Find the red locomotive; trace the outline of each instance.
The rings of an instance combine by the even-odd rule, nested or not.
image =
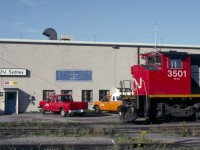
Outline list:
[[[141,58],[145,61],[145,65],[135,65],[131,67],[131,73],[133,77],[133,87],[132,89],[136,99],[129,102],[124,102],[121,111],[121,116],[122,120],[128,121],[141,120],[162,120],[173,117],[174,118],[188,117],[199,118],[200,116],[200,94],[193,94],[192,88],[191,67],[191,59],[189,54],[185,52],[178,52],[174,51],[164,52],[157,51],[144,54],[141,54]]]

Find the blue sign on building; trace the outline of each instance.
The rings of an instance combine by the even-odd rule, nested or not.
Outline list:
[[[56,73],[56,81],[92,81],[92,71],[88,70],[57,70]]]

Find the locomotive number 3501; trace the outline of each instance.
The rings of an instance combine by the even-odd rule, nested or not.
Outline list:
[[[186,70],[182,71],[184,70],[168,70],[168,77],[186,77]]]

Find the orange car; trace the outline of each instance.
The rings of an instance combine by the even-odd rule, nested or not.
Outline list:
[[[117,112],[119,111],[122,104],[122,99],[119,93],[114,93],[114,94],[106,96],[102,99],[98,101],[96,101],[92,104],[94,105],[93,107],[95,111],[95,113],[100,113],[102,111],[112,111]]]

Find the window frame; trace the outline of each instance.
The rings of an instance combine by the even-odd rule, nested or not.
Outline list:
[[[104,98],[106,96],[110,95],[110,90],[99,90],[99,100]]]
[[[49,98],[47,97],[51,97],[49,96],[55,94],[55,90],[43,90],[43,100],[47,100]]]
[[[155,61],[155,63],[157,66],[162,66],[162,57],[160,55],[156,55],[155,58],[154,58],[155,60],[154,61]],[[158,59],[159,58],[159,59]],[[159,60],[159,61],[158,61]]]
[[[181,58],[170,58],[170,62],[169,60],[170,66],[169,64],[170,69],[182,69],[183,67],[183,62]],[[178,63],[177,64],[177,62],[178,62]]]
[[[72,96],[73,92],[73,90],[61,90],[61,94],[67,94]]]
[[[93,102],[93,90],[82,90],[82,102]]]

